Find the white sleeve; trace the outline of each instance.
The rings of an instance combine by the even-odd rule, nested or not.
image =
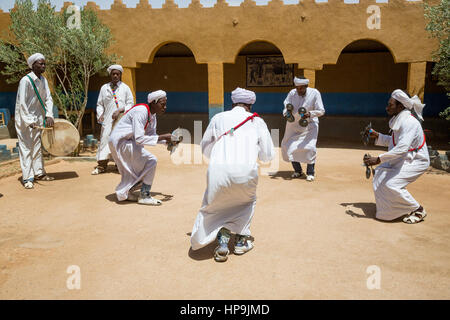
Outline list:
[[[96,111],[97,121],[99,121],[100,117],[103,115],[105,108],[103,104],[103,91],[104,93],[103,86],[100,90],[100,91],[97,102]]]
[[[215,142],[217,141],[218,137],[216,131],[216,119],[217,118],[213,117],[210,122],[203,136],[202,140],[200,144],[202,151],[202,152],[206,157],[210,158],[211,152]]]
[[[317,89],[316,91],[314,101],[314,109],[310,111],[310,117],[312,118],[316,117],[320,117],[324,115],[325,113],[325,111],[321,96],[320,92]]]
[[[406,131],[404,127],[400,127],[398,140],[397,145],[390,150],[386,153],[379,155],[381,162],[382,163],[394,160],[402,157],[407,154],[414,138],[415,131],[411,130],[407,130]]]
[[[379,133],[379,135],[377,139],[375,141],[375,145],[388,147],[391,139],[393,138],[389,135],[386,135]]]
[[[44,82],[46,93],[46,102],[45,100],[46,112],[45,117],[49,117],[52,118],[54,117],[53,112],[53,102],[47,79],[44,78]]]
[[[269,131],[265,122],[261,119],[259,119],[258,124],[258,141],[259,151],[258,156],[259,160],[264,161],[262,162],[267,162],[271,161],[274,157],[275,151],[273,142]]]
[[[152,130],[149,134],[145,135],[145,127],[147,123],[148,119],[148,114],[146,109],[145,112],[135,112],[132,118],[132,123],[134,135],[135,140],[137,144],[142,145],[146,145],[153,146],[157,144],[158,140],[158,135],[156,135],[156,130]]]
[[[25,126],[29,126],[32,124],[36,124],[37,120],[33,115],[29,113],[27,103],[26,105],[27,95],[28,91],[30,91],[32,85],[28,79],[24,78],[20,81],[18,89],[18,98],[17,96],[18,102],[19,113],[20,119],[27,125]]]

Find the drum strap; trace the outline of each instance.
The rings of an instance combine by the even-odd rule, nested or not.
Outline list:
[[[150,122],[151,113],[150,112],[150,108],[147,104],[143,104],[143,103],[141,104],[136,104],[136,105],[132,107],[124,113],[124,115],[130,111],[132,109],[138,106],[145,106],[147,109],[148,113],[148,117],[147,122],[144,128],[145,130]]]
[[[119,108],[119,106],[116,93],[117,87],[115,91],[115,89],[111,89],[113,94],[114,101],[116,105],[117,108]]]
[[[36,94],[41,105],[44,110],[44,127],[46,127],[46,109],[44,104],[39,93],[35,84],[32,78],[28,75],[27,76],[30,80]]]

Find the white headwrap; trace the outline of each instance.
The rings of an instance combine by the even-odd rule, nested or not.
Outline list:
[[[309,83],[309,79],[301,79],[297,77],[294,77],[294,82],[295,86],[299,86],[308,85]]]
[[[158,100],[167,96],[165,91],[161,90],[156,90],[158,91],[151,92],[148,96],[148,103],[157,102]]]
[[[251,105],[255,103],[256,99],[256,97],[255,92],[238,87],[231,93],[231,98],[233,103],[242,103]]]
[[[40,53],[35,53],[28,58],[27,63],[31,70],[33,65],[36,61],[43,59],[44,60],[45,60],[45,56]]]
[[[418,117],[422,120],[423,120],[422,113],[422,111],[425,105],[421,103],[420,98],[416,95],[411,98],[409,98],[407,94],[401,90],[399,89],[395,89],[397,90],[394,90],[391,96],[393,98],[402,104],[406,109],[410,110],[414,109]]]
[[[120,65],[111,65],[107,70],[110,75],[113,70],[117,70],[121,72],[122,74],[123,72],[123,67]]]

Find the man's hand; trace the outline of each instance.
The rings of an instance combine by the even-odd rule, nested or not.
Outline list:
[[[54,125],[54,119],[51,117],[46,117],[46,123],[47,127],[53,127]]]
[[[33,123],[28,126],[33,129],[37,126],[35,123],[34,123]]]
[[[376,165],[378,165],[381,161],[379,157],[368,157],[364,156],[363,160],[365,165],[371,166]]]
[[[379,133],[372,129],[369,129],[369,133],[368,133],[370,138],[377,139],[378,139],[379,135]]]
[[[117,111],[116,109],[112,115],[112,119],[115,120],[117,119],[121,112],[121,111],[119,108]]]
[[[305,119],[310,118],[310,112],[308,111],[304,114],[303,118]]]
[[[100,117],[98,121],[99,123],[103,123],[104,121],[104,115],[100,116]]]
[[[172,135],[171,133],[167,133],[165,134],[159,135],[158,140],[158,141],[165,140],[166,140],[167,144],[168,143],[172,141]]]

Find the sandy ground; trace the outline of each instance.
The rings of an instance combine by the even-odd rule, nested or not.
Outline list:
[[[164,146],[149,148],[159,159],[153,190],[154,196],[164,201],[162,207],[149,207],[130,202],[117,203],[114,190],[121,177],[113,172],[97,176],[89,175],[95,163],[61,161],[47,166],[47,171],[58,179],[52,182],[41,182],[32,190],[25,190],[19,182],[20,174],[0,179],[0,299],[450,299],[450,205],[449,174],[432,169],[408,188],[429,214],[424,223],[410,225],[400,222],[387,223],[374,220],[375,206],[370,180],[366,180],[361,162],[365,149],[318,148],[317,181],[290,180],[291,166],[280,159],[278,172],[268,175],[261,175],[258,187],[258,201],[251,229],[255,239],[255,249],[242,256],[231,255],[226,263],[215,263],[212,256],[215,244],[195,252],[190,250],[190,233],[206,187],[207,164],[175,165]],[[69,290],[67,268],[74,265],[80,267],[81,289]],[[368,267],[376,265],[380,271],[380,289],[368,290]],[[369,150],[374,156],[379,151]]]

